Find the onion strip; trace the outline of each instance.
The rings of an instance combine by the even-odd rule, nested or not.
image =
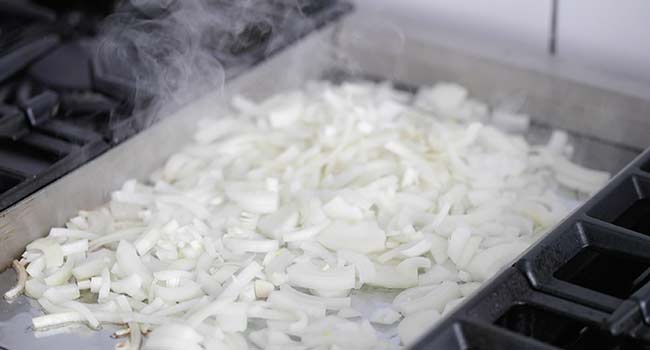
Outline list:
[[[17,281],[16,285],[6,292],[5,291],[4,297],[7,301],[15,298],[23,292],[25,288],[25,284],[27,280],[27,273],[23,264],[22,264],[17,260],[13,260],[12,265],[16,273]]]

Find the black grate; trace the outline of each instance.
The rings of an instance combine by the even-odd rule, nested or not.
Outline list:
[[[478,294],[472,297],[416,345],[414,349],[507,349],[511,348],[560,349],[596,349],[613,350],[650,349],[650,237],[645,229],[650,221],[650,216],[645,215],[648,203],[646,197],[650,192],[650,175],[646,172],[650,159],[650,149],[646,151],[612,180],[608,185],[527,252],[521,259],[486,285]],[[462,330],[468,323],[480,329],[484,335],[478,336]]]
[[[626,299],[647,282],[650,265],[650,260],[638,259],[615,252],[610,252],[587,246],[581,250],[555,272],[554,277],[567,282],[592,290],[622,299]]]

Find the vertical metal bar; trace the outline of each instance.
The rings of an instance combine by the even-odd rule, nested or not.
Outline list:
[[[548,49],[550,55],[555,55],[557,50],[557,30],[558,18],[557,20],[558,12],[558,0],[552,0],[551,5],[551,21],[550,26],[549,45]]]

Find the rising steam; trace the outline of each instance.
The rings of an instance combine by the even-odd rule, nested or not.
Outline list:
[[[116,11],[107,18],[102,28],[102,39],[96,51],[95,62],[110,80],[110,87],[125,88],[134,113],[145,115],[145,123],[151,122],[161,109],[173,108],[197,98],[207,92],[222,89],[225,80],[235,73],[247,69],[255,60],[282,46],[285,42],[297,39],[292,37],[282,37],[284,33],[294,34],[309,29],[313,23],[303,10],[310,8],[304,4],[327,4],[329,1],[279,0],[125,0],[117,6]]]
[[[222,88],[226,75],[223,64],[233,53],[228,50],[246,49],[246,42],[236,42],[236,34],[251,29],[250,23],[257,24],[252,30],[272,32],[270,12],[254,11],[259,4],[252,5],[251,1],[236,2],[237,6],[219,0],[132,0],[119,3],[115,12],[107,18],[102,28],[102,39],[96,53],[95,61],[102,71],[121,88],[128,87],[128,97],[136,112],[154,115],[162,108],[185,103],[207,92]],[[262,5],[269,2],[261,1]]]

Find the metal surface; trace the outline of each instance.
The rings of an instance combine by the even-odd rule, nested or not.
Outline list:
[[[316,79],[324,69],[323,65],[330,60],[327,42],[332,33],[332,28],[314,34],[302,42],[262,64],[254,70],[229,82],[226,92],[218,91],[206,96],[163,119],[155,125],[18,203],[0,214],[0,266],[7,266],[13,258],[21,253],[27,243],[46,234],[52,226],[62,224],[80,209],[97,207],[106,201],[110,192],[121,186],[129,178],[144,179],[154,170],[173,152],[189,142],[199,118],[217,118],[224,114],[223,103],[225,94],[244,93],[255,98],[262,98],[281,90],[300,86],[306,78]],[[291,72],[286,73],[286,67],[291,67]],[[168,115],[163,111],[160,115]]]
[[[636,86],[632,80],[608,76],[603,73],[572,65],[554,56],[539,56],[531,57],[511,51],[497,49],[499,43],[474,43],[450,42],[431,33],[410,29],[407,23],[386,23],[361,12],[357,12],[344,20],[337,40],[338,52],[346,68],[353,74],[361,73],[416,85],[429,84],[436,81],[458,82],[468,88],[472,96],[493,106],[505,106],[530,114],[532,118],[556,128],[564,129],[611,143],[639,150],[650,146],[650,139],[646,136],[650,127],[650,92],[644,87]]]
[[[218,91],[202,97],[197,101],[173,113],[148,129],[39,191],[0,214],[0,265],[5,268],[13,258],[21,254],[27,243],[46,234],[51,227],[62,224],[81,209],[97,207],[107,201],[110,193],[131,178],[144,179],[164,162],[169,155],[189,142],[195,130],[197,121],[203,118],[217,118],[225,113],[223,101],[228,95],[240,93],[259,99],[279,91],[301,86],[306,79],[317,79],[331,60],[331,38],[334,28],[327,28],[310,36],[297,44],[260,65],[253,71],[242,75],[229,82],[226,91]],[[76,327],[74,332],[67,332],[43,338],[47,333],[34,334],[31,328],[31,317],[41,313],[26,297],[22,296],[10,304],[0,298],[0,346],[11,350],[52,349],[74,348],[85,349],[112,349],[116,341],[109,337],[111,331],[91,332],[85,327]],[[15,275],[12,269],[0,273],[0,293],[8,290],[14,282]],[[287,67],[292,67],[287,75]]]
[[[211,94],[161,120],[157,124],[8,209],[0,214],[0,265],[5,266],[22,251],[27,243],[46,234],[50,227],[60,225],[79,210],[96,207],[104,203],[109,194],[129,178],[144,179],[172,153],[190,140],[197,120],[206,117],[218,117],[224,113],[223,102],[230,94],[241,93],[254,98],[263,98],[279,91],[302,86],[305,81],[322,77],[333,68],[344,68],[353,74],[370,75],[413,85],[429,84],[441,80],[457,81],[467,86],[473,96],[493,104],[522,101],[517,110],[531,114],[536,123],[531,138],[544,138],[551,127],[561,127],[575,132],[576,156],[580,163],[596,168],[618,171],[647,144],[645,134],[650,128],[650,102],[568,80],[485,59],[405,38],[402,51],[385,47],[375,35],[348,24],[328,29],[312,35],[249,72],[229,82],[226,91]],[[27,318],[34,310],[25,306],[26,299],[18,299],[17,304],[7,305],[0,300],[0,345],[12,349],[57,349],[73,343],[85,349],[110,349],[113,341],[105,333],[93,333],[90,341],[77,333],[62,336],[55,341],[42,341],[30,336],[5,338],[2,334],[29,334]],[[5,290],[14,273],[10,271],[0,274],[0,286]]]
[[[76,325],[48,331],[34,332],[31,326],[31,318],[41,314],[36,303],[28,298],[22,296],[9,303],[3,300],[0,303],[0,349],[15,350],[40,349],[60,349],[111,350],[117,341],[110,337],[115,327],[105,327],[99,331],[93,331],[82,325]],[[4,294],[13,285],[15,278],[14,270],[8,270],[0,274],[0,293]]]

